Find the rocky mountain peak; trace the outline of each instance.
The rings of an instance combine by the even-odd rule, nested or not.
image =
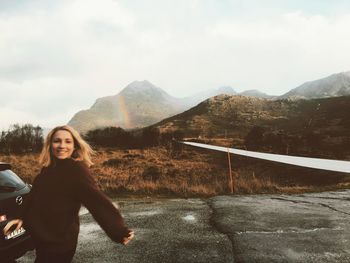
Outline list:
[[[305,99],[320,98],[334,97],[350,95],[350,71],[346,71],[348,72],[343,72],[331,75],[327,77],[320,79],[312,81],[308,81],[294,89],[279,97],[279,99],[292,98],[301,98]]]
[[[173,97],[160,88],[157,87],[147,80],[142,81],[135,81],[126,86],[121,92],[116,95],[98,98],[94,104],[90,109],[80,111],[74,115],[68,124],[74,127],[81,132],[85,133],[89,130],[111,126],[129,129],[140,127],[144,127],[177,113],[181,112],[188,107],[182,103],[179,99]]]
[[[126,86],[120,93],[121,95],[124,94],[139,92],[158,92],[165,93],[164,91],[150,82],[146,80],[142,80],[144,81],[134,81]]]
[[[218,88],[217,91],[218,94],[229,94],[233,95],[238,93],[230,86],[222,86]]]

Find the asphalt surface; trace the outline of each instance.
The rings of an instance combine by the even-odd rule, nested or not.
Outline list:
[[[232,242],[235,262],[350,262],[350,191],[342,191],[317,194],[293,195],[225,197],[219,196],[210,200],[214,212],[214,219],[217,229],[227,234]]]
[[[86,209],[81,209],[81,229],[79,237],[79,244],[73,262],[150,262],[154,263],[173,262],[307,262],[350,262],[350,191],[339,191],[323,193],[299,195],[260,195],[238,196],[219,196],[208,199],[137,199],[117,200],[120,208],[128,224],[135,232],[135,238],[126,246],[113,243],[95,222]],[[17,262],[34,262],[35,252],[29,252]]]
[[[121,262],[125,263],[138,262],[152,263],[161,262],[211,262],[215,263],[224,262],[233,262],[231,242],[226,235],[218,232],[210,223],[211,211],[205,200],[193,199],[174,199],[152,200],[148,199],[138,200],[129,200],[117,201],[126,221],[131,229],[135,231],[135,238],[126,246],[113,243],[104,233],[91,216],[84,208],[81,212],[81,227],[79,237],[79,244],[73,262]],[[35,252],[27,252],[28,253],[17,261],[19,262],[34,262]]]

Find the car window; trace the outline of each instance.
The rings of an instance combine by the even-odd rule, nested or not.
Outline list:
[[[15,173],[10,170],[2,170],[4,171],[0,171],[0,192],[1,190],[1,189],[5,189],[9,188],[20,189],[24,187],[25,185],[25,184]]]

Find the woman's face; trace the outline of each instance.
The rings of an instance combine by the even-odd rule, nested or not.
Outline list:
[[[54,133],[51,144],[51,149],[54,156],[59,159],[63,159],[70,158],[74,150],[74,141],[72,136],[71,133],[65,130],[59,130]]]

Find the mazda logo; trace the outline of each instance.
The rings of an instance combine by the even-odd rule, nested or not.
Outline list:
[[[17,196],[16,199],[16,203],[19,205],[21,205],[23,201],[23,197],[21,196]]]

